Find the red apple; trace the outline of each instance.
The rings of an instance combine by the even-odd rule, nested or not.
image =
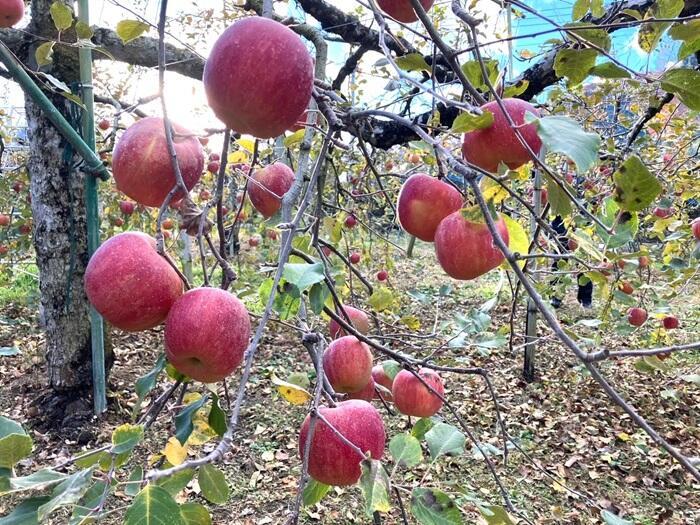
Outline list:
[[[700,240],[700,218],[697,218],[691,223],[691,227],[693,235],[696,240]]]
[[[309,105],[314,80],[314,63],[305,45],[299,36],[286,26],[270,19],[254,16],[236,21],[218,38],[205,65],[203,81],[209,104],[218,118],[236,132],[250,134],[259,138],[272,138],[282,134],[296,123],[298,118]]]
[[[619,259],[616,264],[617,264],[618,268],[622,270],[623,269],[625,268],[626,264],[625,260],[621,259]]]
[[[381,10],[399,22],[408,23],[416,22],[418,17],[412,5],[410,0],[377,0],[377,4]],[[435,0],[420,0],[420,2],[426,12],[430,10]]]
[[[655,216],[662,219],[667,218],[673,214],[674,210],[673,209],[656,207],[653,211],[654,216]]]
[[[625,282],[619,284],[618,287],[620,291],[628,295],[630,295],[634,292],[634,288],[632,286],[629,282],[625,281]]]
[[[26,235],[32,232],[32,225],[30,221],[25,223],[21,224],[18,229],[19,233],[23,235]]]
[[[211,197],[211,193],[210,191],[206,189],[202,189],[199,194],[199,198],[204,201],[209,200]]]
[[[220,161],[220,155],[217,153],[211,153],[209,156],[209,161],[211,162]]]
[[[347,394],[347,399],[358,399],[366,401],[371,402],[374,397],[375,393],[375,382],[371,376],[365,387],[360,390],[356,392]]]
[[[672,315],[668,315],[663,318],[662,323],[664,328],[668,330],[673,329],[677,329],[679,326],[679,322],[678,318]]]
[[[385,270],[381,270],[377,273],[376,277],[378,281],[383,282],[387,280],[388,278],[388,272]]]
[[[110,324],[127,331],[139,331],[155,327],[164,321],[173,303],[182,294],[183,286],[179,276],[166,260],[157,253],[155,239],[141,232],[125,232],[117,235],[109,239],[97,249],[91,258],[85,272],[85,290],[88,298],[95,308]]]
[[[169,362],[180,372],[198,381],[205,383],[214,383],[222,380],[231,374],[240,364],[249,341],[251,328],[248,311],[240,300],[230,293],[217,288],[195,288],[185,293],[173,305],[167,317],[164,333],[166,353]]]
[[[665,153],[663,156],[663,160],[664,164],[666,164],[670,163],[673,159],[673,155],[670,153]]]
[[[134,203],[130,201],[123,200],[119,202],[119,207],[121,211],[124,215],[130,215],[134,213],[135,207]]]
[[[251,247],[256,247],[260,244],[261,239],[259,235],[254,235],[249,238],[248,243]]]
[[[11,218],[10,216],[5,214],[1,214],[0,217],[0,226],[5,227],[3,226],[8,226],[11,222]]]
[[[574,239],[569,239],[567,244],[570,251],[575,251],[577,250],[579,246],[577,241]]]
[[[381,392],[382,397],[385,401],[390,402],[394,400],[391,393],[393,381],[389,377],[385,372],[382,364],[378,364],[373,367],[371,372],[375,385],[380,385],[387,389],[390,393]],[[379,400],[379,394],[375,392],[375,398]]]
[[[639,267],[641,268],[645,268],[649,266],[649,258],[646,256],[640,256],[638,259]]]
[[[321,249],[323,253],[327,258],[331,256],[333,252],[332,251],[329,247],[325,246],[324,245]]]
[[[334,428],[329,427],[324,421],[318,420],[310,443],[308,470],[311,477],[324,484],[339,486],[354,485],[361,476],[360,462],[364,459],[336,434],[336,430],[348,441],[364,452],[369,452],[372,459],[381,460],[385,445],[385,431],[381,417],[375,408],[366,401],[358,400],[349,400],[338,403],[335,408],[319,407],[319,412]],[[308,414],[301,427],[299,443],[299,456],[303,459],[310,425],[310,416]]]
[[[351,214],[346,217],[345,222],[345,226],[351,229],[355,227],[358,221],[354,215],[355,214]]]
[[[638,327],[643,325],[647,319],[648,315],[646,310],[639,307],[629,308],[627,315],[629,324],[633,326]]]
[[[420,156],[416,153],[412,153],[414,154],[409,155],[408,160],[410,163],[415,164],[419,164],[421,160]]]
[[[401,227],[408,233],[424,241],[430,242],[434,240],[436,230],[441,221],[448,215],[458,210],[462,207],[463,200],[461,194],[452,186],[424,173],[416,173],[408,178],[402,185],[398,198],[397,209],[398,217]]]
[[[220,162],[216,161],[210,161],[207,166],[207,170],[211,173],[216,174],[219,172],[220,166]]]
[[[342,308],[344,310],[350,320],[353,327],[359,332],[363,334],[368,334],[370,326],[369,318],[365,312],[359,309],[344,304]],[[348,335],[344,329],[333,319],[331,319],[328,327],[330,335],[333,339]],[[339,313],[338,314],[343,320],[347,320]]]
[[[350,254],[349,259],[350,263],[355,264],[359,263],[361,259],[361,257],[360,253],[355,251]]]
[[[455,279],[468,280],[478,277],[499,266],[504,261],[504,256],[494,243],[493,238],[485,223],[473,222],[463,215],[463,211],[458,211],[446,217],[438,226],[435,236],[435,249],[438,260],[441,266],[446,273]],[[496,223],[500,235],[504,242],[508,245],[509,235],[505,221],[501,217]]]
[[[394,164],[392,160],[388,160],[385,164],[385,170],[389,172],[390,171],[394,168]]]
[[[106,119],[101,119],[98,124],[98,128],[101,130],[105,131],[109,129],[110,127],[110,122]]]
[[[266,232],[266,237],[271,240],[277,240],[278,236],[277,231],[273,229],[268,229]]]
[[[9,251],[9,247],[3,244],[0,244],[0,256],[2,256],[8,253]]]
[[[277,162],[255,172],[248,182],[247,187],[250,199],[253,205],[265,218],[269,218],[279,211],[283,197],[293,184],[295,177],[294,173],[287,165]]]
[[[331,342],[323,355],[323,365],[324,371],[331,385],[336,392],[345,393],[357,392],[365,387],[371,376],[372,362],[372,355],[368,346],[353,336],[344,336]]]
[[[25,5],[23,0],[0,0],[0,27],[5,28],[9,28],[15,25],[23,18]]]
[[[573,184],[575,180],[575,176],[574,173],[570,172],[569,171],[566,175],[566,182],[570,184]]]
[[[161,205],[176,182],[170,156],[167,149],[163,120],[157,117],[150,117],[141,120],[130,126],[117,143],[113,156],[113,174],[118,189],[136,201],[147,206],[157,207]],[[202,174],[204,159],[201,145],[195,137],[189,136],[190,132],[181,126],[173,125],[175,148],[180,169],[185,185],[189,189],[195,186]],[[175,195],[175,200],[183,199],[184,195],[182,191]]]
[[[124,220],[120,217],[118,217],[114,219],[113,224],[118,227],[120,227],[124,225]]]
[[[295,132],[299,131],[303,129],[307,126],[309,114],[309,110],[305,109],[303,113],[297,118],[295,124],[288,129],[288,131]],[[318,115],[315,111],[312,115],[311,122],[310,124],[315,125],[318,120]]]
[[[17,192],[15,193],[20,193],[24,188],[24,186],[22,182],[20,181],[15,181],[12,186],[13,191]]]
[[[402,414],[420,417],[431,417],[439,411],[443,404],[443,400],[430,390],[411,372],[407,370],[401,370],[394,379],[392,387],[392,393],[395,405]],[[444,395],[444,387],[441,378],[434,370],[423,368],[418,371],[418,375],[436,392],[440,395]]]
[[[166,230],[170,230],[173,228],[174,222],[171,218],[167,218],[162,221],[162,228]]]
[[[497,172],[499,164],[503,161],[510,169],[516,169],[531,160],[531,156],[527,150],[520,142],[497,102],[493,101],[481,106],[482,110],[491,112],[494,116],[494,122],[490,127],[466,133],[463,139],[462,153],[466,161],[490,172]],[[507,112],[518,128],[525,141],[535,153],[539,153],[542,144],[537,134],[537,127],[533,124],[525,124],[525,116],[528,112],[537,117],[539,113],[531,104],[519,99],[509,98],[502,101]]]

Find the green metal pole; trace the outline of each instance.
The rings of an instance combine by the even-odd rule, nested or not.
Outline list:
[[[94,147],[90,147],[73,128],[26,72],[24,68],[5,44],[0,41],[0,60],[5,66],[10,74],[26,93],[30,95],[67,141],[71,144],[84,160],[87,165],[86,170],[97,175],[105,181],[110,177],[109,172],[95,152]],[[83,51],[81,47],[81,61]]]
[[[90,306],[93,394],[94,413],[98,415],[106,411],[106,388],[103,319],[94,307]],[[82,87],[82,99],[85,107],[82,114],[82,123],[83,139],[93,155],[95,155],[95,146],[94,99],[92,80],[92,57],[91,48],[81,46],[79,50],[80,76]],[[85,179],[85,195],[87,214],[88,253],[90,257],[98,247],[100,243],[97,179],[88,175]],[[89,25],[89,0],[79,0],[79,20]]]

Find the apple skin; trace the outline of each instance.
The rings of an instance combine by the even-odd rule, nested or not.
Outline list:
[[[446,217],[437,228],[435,238],[435,249],[438,260],[444,271],[453,278],[463,280],[471,280],[484,274],[500,265],[504,261],[504,256],[494,243],[493,238],[485,223],[472,222],[464,217],[460,210]],[[502,217],[495,223],[502,239],[507,245],[509,241],[507,226]]]
[[[16,24],[23,18],[25,6],[23,0],[0,0],[0,27],[4,28],[8,28],[12,27]]]
[[[251,329],[249,314],[242,302],[230,293],[217,288],[195,288],[185,293],[173,305],[167,318],[164,333],[166,353],[169,362],[180,372],[200,382],[209,383],[221,381],[232,373],[240,364],[249,341]]]
[[[349,257],[349,259],[350,263],[355,264],[359,263],[361,259],[361,257],[360,253],[356,252],[352,252]]]
[[[99,121],[98,125],[97,125],[100,130],[105,131],[109,129],[110,127],[110,123],[107,119],[103,119]]]
[[[3,214],[1,215],[0,216],[0,226],[5,227],[3,226],[7,226],[11,223],[11,219],[9,215]]]
[[[378,281],[383,282],[387,281],[388,277],[388,272],[385,270],[381,270],[377,273],[376,277]]]
[[[359,332],[366,335],[370,329],[369,318],[365,312],[359,309],[347,305],[343,305],[342,308],[352,322],[353,327]],[[331,319],[328,327],[330,335],[333,339],[348,335],[338,322],[333,319]],[[339,312],[338,315],[345,319]]]
[[[426,242],[433,242],[436,230],[441,221],[448,215],[462,208],[463,199],[458,190],[446,183],[424,173],[416,173],[408,178],[402,186],[398,198],[397,209],[400,225],[406,232]]]
[[[165,319],[174,302],[182,295],[183,285],[178,275],[166,260],[157,253],[155,239],[141,232],[125,232],[110,238],[98,248],[91,258],[86,269],[84,279],[86,293],[89,300],[98,312],[112,325],[125,331],[139,331],[152,328],[162,323]]]
[[[158,117],[150,117],[141,120],[130,126],[118,141],[114,150],[112,165],[114,178],[118,189],[137,202],[147,206],[159,207],[176,183],[175,175],[167,148],[163,120]],[[190,131],[173,123],[175,149],[180,169],[185,185],[189,190],[194,187],[201,177],[204,163],[203,149],[196,137],[176,135],[191,135]],[[174,201],[182,199],[184,195],[181,190],[174,197]]]
[[[630,325],[637,327],[642,326],[646,322],[648,315],[646,310],[639,307],[629,308],[627,315],[628,321]]]
[[[6,255],[9,251],[9,247],[5,245],[0,244],[0,256]]]
[[[673,329],[677,329],[679,326],[679,322],[678,318],[672,315],[668,315],[670,316],[665,316],[662,321],[663,327],[668,330]]]
[[[366,401],[371,402],[375,395],[375,382],[371,375],[369,380],[365,387],[360,390],[356,392],[347,394],[347,399],[358,399]]]
[[[373,367],[371,374],[374,381],[375,385],[380,385],[384,387],[391,392],[393,382],[385,372],[382,364],[378,364]],[[386,393],[382,391],[382,397],[385,401],[389,402],[393,401],[393,397],[391,393]],[[379,399],[379,394],[375,391],[374,399]]]
[[[236,21],[223,32],[216,42],[204,67],[203,82],[209,104],[216,116],[234,131],[264,139],[282,135],[284,131],[294,126],[310,102],[314,76],[314,64],[312,58],[300,37],[286,26],[270,19],[255,16]]]
[[[436,414],[443,405],[443,401],[431,391],[417,378],[409,370],[401,370],[394,379],[392,389],[393,400],[398,410],[403,414],[418,417],[430,417]],[[445,392],[441,377],[434,371],[426,368],[422,368],[417,372],[423,380],[442,396]]]
[[[265,218],[269,218],[280,210],[282,202],[282,198],[294,183],[295,176],[293,171],[286,165],[282,163],[274,163],[255,172],[247,184],[247,190],[251,201],[253,205]]]
[[[493,101],[483,105],[480,109],[490,111],[494,116],[494,123],[488,128],[465,133],[463,140],[462,153],[466,161],[486,171],[494,173],[498,170],[499,163],[503,162],[511,169],[516,169],[530,161],[531,157],[528,151],[520,142],[497,102]],[[525,124],[525,114],[529,112],[538,117],[540,113],[529,103],[519,99],[507,98],[502,100],[507,112],[519,129],[522,136],[533,151],[538,154],[542,145],[534,124]]]
[[[634,288],[633,287],[629,282],[625,281],[625,282],[619,284],[618,287],[620,291],[628,295],[630,295],[634,292]]]
[[[645,268],[649,266],[649,258],[646,256],[640,256],[638,259],[639,267],[641,268]]]
[[[700,240],[700,219],[696,219],[691,223],[691,227],[693,235],[696,240]]]
[[[132,215],[135,209],[135,207],[134,203],[130,201],[123,200],[119,202],[119,207],[121,211],[124,215]]]
[[[417,21],[418,17],[412,5],[410,0],[377,0],[377,4],[381,10],[399,22],[408,23],[412,23]],[[429,11],[434,3],[434,0],[420,0],[420,2],[426,12]]]
[[[355,484],[361,476],[360,462],[365,458],[359,456],[357,452],[343,441],[324,421],[318,420],[310,443],[308,470],[311,477],[319,482],[336,486],[346,486]],[[385,446],[386,436],[383,422],[379,413],[371,404],[362,400],[349,400],[338,403],[334,408],[320,407],[319,412],[342,436],[364,452],[370,452],[371,458],[378,460],[382,458]],[[299,446],[299,455],[303,460],[310,424],[310,415],[306,416],[300,431]]]
[[[368,346],[353,336],[345,336],[331,342],[324,353],[322,358],[324,371],[331,385],[336,392],[343,393],[353,393],[362,390],[367,384],[371,376],[372,362],[372,355]]]
[[[674,210],[666,208],[656,207],[653,211],[653,215],[659,218],[664,219],[669,217],[674,214]]]
[[[210,161],[207,165],[207,171],[211,173],[216,174],[219,172],[220,166],[220,162],[218,161]]]
[[[567,245],[569,250],[572,251],[576,251],[578,248],[578,242],[574,239],[569,239]]]
[[[351,229],[355,227],[357,223],[358,222],[356,217],[352,214],[347,216],[344,223],[346,227],[350,228]]]
[[[252,247],[256,247],[260,244],[261,240],[260,236],[256,234],[256,235],[251,236],[248,241],[248,244]]]

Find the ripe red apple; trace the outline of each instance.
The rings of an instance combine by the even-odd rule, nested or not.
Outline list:
[[[250,134],[259,138],[272,138],[282,134],[296,123],[298,118],[309,105],[314,80],[314,64],[309,52],[300,37],[284,25],[270,19],[254,16],[236,21],[218,38],[205,65],[203,81],[209,104],[218,118],[236,132]]]
[[[503,253],[495,246],[492,236],[485,223],[473,222],[464,216],[462,211],[457,211],[446,217],[438,226],[435,236],[435,250],[440,265],[447,274],[456,279],[467,280],[473,279],[484,274],[500,265],[504,259]],[[496,223],[500,235],[504,242],[508,245],[509,235],[505,221],[501,217]]]
[[[23,18],[25,5],[23,0],[0,0],[0,27],[4,28],[8,28],[12,27],[16,24]]]
[[[112,237],[99,247],[90,260],[85,272],[85,290],[88,298],[95,308],[110,324],[127,331],[139,331],[155,327],[164,321],[173,303],[182,294],[183,286],[179,276],[166,260],[157,253],[155,239],[141,232],[125,232]]]
[[[167,218],[162,221],[162,228],[166,230],[170,230],[173,228],[174,222],[171,218]]]
[[[209,156],[209,161],[211,162],[220,161],[220,155],[217,153],[211,153]]]
[[[383,282],[387,280],[388,278],[388,272],[385,270],[381,270],[377,273],[376,277],[378,281]]]
[[[101,119],[98,124],[98,128],[101,130],[105,131],[109,129],[110,127],[110,122],[106,119]]]
[[[399,22],[408,23],[416,22],[418,17],[412,5],[410,0],[377,0],[377,4],[381,10]],[[420,2],[426,12],[430,10],[435,0],[420,0]]]
[[[211,197],[211,193],[210,191],[206,189],[202,189],[199,194],[199,198],[204,201],[209,200]]]
[[[411,164],[419,164],[421,160],[420,156],[416,153],[412,153],[414,154],[409,155],[408,159]]]
[[[673,158],[673,155],[670,153],[665,153],[663,156],[663,160],[664,164],[667,164],[671,162]]]
[[[398,198],[397,211],[400,224],[405,231],[424,241],[430,242],[434,240],[436,230],[441,221],[448,215],[462,208],[463,199],[458,190],[446,183],[424,173],[416,173],[408,178],[402,185]]]
[[[221,381],[228,376],[240,365],[250,337],[250,321],[248,311],[241,301],[230,293],[217,288],[207,288],[192,289],[181,296],[173,305],[167,317],[164,333],[166,353],[169,362],[180,372],[198,381],[209,383]]]
[[[119,201],[119,207],[121,211],[124,215],[132,215],[135,209],[135,206],[133,202],[124,200]]]
[[[353,327],[359,332],[363,334],[368,334],[370,325],[369,322],[369,318],[365,312],[359,309],[347,305],[343,305],[342,308],[350,319]],[[333,339],[348,335],[346,331],[333,319],[331,319],[328,327],[330,335]],[[344,321],[345,317],[338,313]]]
[[[3,226],[8,226],[11,222],[11,218],[10,216],[5,214],[1,214],[0,217],[0,226],[5,227]]]
[[[331,341],[323,355],[323,365],[324,371],[331,385],[336,392],[345,393],[357,392],[365,387],[371,376],[372,362],[372,355],[368,346],[353,336],[345,336]]]
[[[351,214],[346,217],[345,222],[345,226],[351,229],[355,227],[358,221],[354,214]]]
[[[361,256],[359,252],[354,251],[350,254],[349,259],[349,260],[352,264],[356,264],[360,262],[361,258]]]
[[[591,190],[595,189],[595,185],[593,181],[589,180],[585,180],[583,184],[583,188],[586,190]]]
[[[120,217],[118,217],[113,220],[113,224],[118,227],[120,227],[124,225],[124,220]]]
[[[335,429],[348,441],[364,452],[369,452],[372,459],[381,460],[385,445],[385,434],[383,421],[375,408],[366,401],[358,400],[349,400],[338,403],[334,408],[320,407],[319,412],[334,428],[329,427],[324,421],[319,420],[316,424],[310,446],[308,469],[310,476],[317,481],[330,485],[341,486],[354,485],[361,476],[360,462],[364,459],[335,433]],[[303,459],[310,425],[310,415],[306,416],[300,431],[299,450],[299,457]]]
[[[628,295],[630,295],[634,292],[634,288],[633,287],[629,282],[626,281],[619,284],[618,287],[620,291]]]
[[[385,169],[386,171],[390,171],[394,168],[394,164],[392,160],[388,160],[385,164]]]
[[[277,162],[255,172],[248,182],[247,187],[250,199],[254,207],[266,218],[273,216],[281,207],[282,198],[291,187],[294,182],[294,172],[285,164]]]
[[[527,150],[520,142],[497,102],[493,101],[481,106],[482,110],[491,112],[494,116],[494,122],[490,127],[466,133],[463,139],[462,153],[466,161],[490,172],[497,172],[499,164],[503,161],[510,169],[517,169],[532,159]],[[534,124],[525,124],[525,116],[528,111],[535,116],[539,116],[539,112],[529,103],[519,99],[507,98],[502,101],[508,114],[517,126],[522,136],[535,154],[539,153],[542,144],[537,134],[537,130]]]
[[[700,218],[697,218],[691,223],[691,227],[693,235],[696,240],[700,240]]]
[[[678,318],[672,315],[668,315],[663,318],[662,323],[664,328],[668,330],[673,329],[677,329],[679,326],[679,322]]]
[[[12,186],[13,191],[17,192],[15,193],[20,193],[24,188],[24,186],[22,182],[20,181],[15,181]]]
[[[387,389],[390,393],[381,392],[382,397],[385,401],[389,402],[393,401],[393,397],[391,393],[393,381],[389,377],[385,372],[382,364],[378,364],[373,367],[371,374],[374,381],[375,385],[380,385]],[[375,398],[379,400],[379,394],[375,392]]]
[[[627,315],[629,324],[633,326],[638,327],[643,325],[647,319],[648,315],[646,310],[639,307],[629,308]]]
[[[249,238],[248,243],[251,247],[256,247],[260,244],[261,239],[259,235],[254,235]]]
[[[309,110],[305,109],[302,114],[298,116],[293,126],[292,125],[287,131],[296,132],[306,128],[307,124],[309,115]],[[314,125],[318,122],[318,115],[315,111],[312,115],[311,124]]]
[[[136,201],[147,206],[159,207],[176,183],[175,176],[166,142],[163,119],[156,117],[150,117],[141,120],[130,126],[117,143],[113,155],[113,173],[118,189]],[[186,128],[173,124],[175,148],[180,169],[185,185],[189,189],[195,186],[202,174],[204,160],[202,148],[198,140],[191,136],[182,136],[191,134]],[[183,199],[184,195],[182,191],[175,195],[175,200]]]
[[[375,393],[375,382],[371,376],[365,387],[360,390],[356,392],[347,394],[347,399],[357,399],[366,401],[371,402],[374,397]]]
[[[277,240],[278,236],[277,231],[273,229],[268,229],[266,232],[266,234],[267,238],[273,241]]]
[[[331,256],[333,252],[332,251],[329,247],[325,246],[324,245],[321,249],[323,253],[327,258]]]
[[[23,235],[26,235],[32,232],[32,225],[30,221],[25,223],[21,224],[18,229],[19,233]]]
[[[0,244],[0,256],[2,256],[8,253],[9,251],[9,247],[3,244]]]
[[[641,268],[645,268],[649,266],[649,258],[646,256],[640,256],[638,259],[639,267]]]
[[[434,393],[429,390],[414,374],[407,370],[401,370],[394,379],[392,387],[392,393],[395,405],[400,412],[404,414],[419,417],[430,417],[437,413],[443,405],[443,401]],[[441,378],[434,370],[423,368],[418,371],[418,375],[440,395],[444,395],[444,387]]]
[[[207,166],[207,169],[210,173],[217,174],[220,168],[220,162],[218,161],[210,161]]]
[[[574,173],[570,172],[569,171],[566,175],[566,182],[570,184],[573,184],[575,179]]]
[[[667,218],[673,214],[675,210],[667,208],[656,207],[653,211],[653,215],[657,217],[662,219]]]
[[[569,239],[567,244],[570,251],[576,251],[578,248],[578,242],[574,239]]]
[[[626,264],[625,260],[621,259],[619,259],[616,264],[617,264],[618,268],[622,270],[623,269],[625,268]]]

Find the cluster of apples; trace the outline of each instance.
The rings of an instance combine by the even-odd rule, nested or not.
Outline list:
[[[334,407],[320,407],[319,412],[345,439],[340,438],[336,432],[322,421],[317,423],[310,445],[308,472],[315,480],[329,485],[344,486],[355,484],[361,475],[360,463],[363,458],[344,439],[364,452],[369,452],[373,459],[382,459],[386,439],[383,421],[378,411],[370,404],[372,400],[381,398],[386,402],[393,401],[397,409],[404,414],[419,417],[431,417],[439,411],[443,403],[444,388],[441,377],[433,370],[422,368],[415,374],[408,370],[401,370],[393,379],[389,377],[381,364],[372,366],[373,357],[368,345],[352,335],[348,335],[336,321],[330,320],[329,331],[334,340],[329,345],[322,358],[324,373],[334,390],[347,395],[347,400],[340,402]],[[369,330],[369,319],[366,312],[344,304],[343,309],[357,331],[366,334]],[[307,415],[300,430],[299,453],[302,458],[307,445],[311,416]]]

